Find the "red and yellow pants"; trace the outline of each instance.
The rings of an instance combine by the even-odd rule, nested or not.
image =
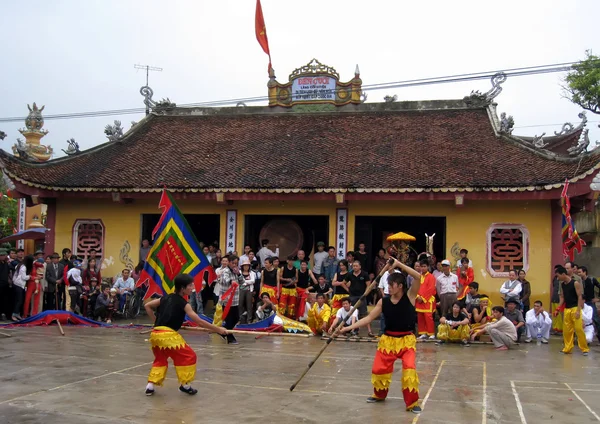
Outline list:
[[[576,334],[579,349],[583,352],[589,352],[589,349],[583,327],[581,312],[579,318],[574,318],[578,308],[576,307],[571,308],[565,308],[564,313],[564,319],[563,338],[564,346],[562,351],[566,353],[570,353],[574,346],[574,334]]]
[[[554,331],[562,333],[563,331],[563,315],[560,311],[556,317],[553,313],[552,322],[552,328]],[[554,311],[559,307],[559,303],[551,303],[552,311]]]
[[[270,297],[271,302],[275,305],[278,305],[278,295],[275,287],[264,285],[263,286],[260,294],[258,295],[261,296],[263,292],[264,293],[268,293]]]
[[[296,321],[303,317],[306,311],[306,304],[309,293],[308,293],[307,289],[301,288],[296,288],[297,294],[295,312],[296,310]]]
[[[331,306],[332,310],[331,315],[332,319],[334,319],[338,310],[342,308],[341,299],[343,299],[350,296],[348,295],[350,294],[334,294],[331,300]]]
[[[417,312],[418,324],[418,331],[419,335],[426,335],[431,336],[435,335],[435,328],[433,314],[432,312]]]
[[[415,368],[416,352],[416,339],[413,333],[396,333],[386,332],[379,340],[376,354],[372,369],[372,382],[374,389],[374,397],[381,399],[386,399],[392,379],[392,375],[395,361],[399,359],[402,361],[402,390],[406,408],[410,409],[418,404],[419,396],[418,388],[419,382],[418,376]]]
[[[293,288],[282,288],[280,298],[278,310],[279,313],[293,319],[295,318],[295,309],[297,298],[297,290],[294,286]]]
[[[168,358],[172,359],[175,366],[176,374],[181,385],[190,384],[194,379],[196,371],[196,355],[192,348],[188,345],[180,334],[168,327],[159,326],[154,328],[150,337],[150,341],[155,359],[148,377],[148,382],[161,386],[166,376],[168,365]]]

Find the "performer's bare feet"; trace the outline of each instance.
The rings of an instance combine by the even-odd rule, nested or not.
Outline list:
[[[192,395],[194,395],[198,393],[198,390],[193,388],[192,387],[188,385],[187,389],[185,386],[181,385],[179,388],[180,391],[187,394]]]

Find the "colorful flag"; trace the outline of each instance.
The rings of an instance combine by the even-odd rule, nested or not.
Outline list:
[[[570,201],[567,194],[569,183],[567,179],[561,195],[562,219],[562,229],[563,251],[564,258],[569,258],[570,262],[574,260],[574,251],[581,253],[582,249],[586,244],[579,236],[576,230],[570,214]]]
[[[164,189],[159,204],[159,208],[163,209],[159,222],[153,232],[154,243],[150,250],[136,287],[142,286],[148,282],[148,289],[145,296],[146,299],[154,294],[165,295],[174,293],[174,280],[177,275],[184,273],[193,277],[197,293],[202,290],[202,284],[206,273],[208,273],[208,282],[215,281],[216,276],[212,267],[200,247],[185,218],[168,192]]]
[[[257,39],[264,52],[268,55],[269,59],[269,64],[268,69],[269,75],[272,67],[271,64],[271,59],[270,52],[264,19],[261,5],[260,0],[257,0],[255,18],[255,30]]]

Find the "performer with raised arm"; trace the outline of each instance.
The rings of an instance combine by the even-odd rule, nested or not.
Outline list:
[[[223,336],[229,334],[224,327],[218,327],[202,320],[194,311],[186,299],[192,292],[194,288],[194,280],[189,274],[180,274],[174,278],[175,292],[158,299],[148,302],[145,306],[147,314],[154,322],[154,328],[150,337],[150,342],[155,359],[150,372],[145,392],[147,396],[153,395],[155,391],[154,384],[161,386],[166,376],[169,357],[173,360],[180,385],[179,390],[190,395],[195,395],[198,391],[189,384],[194,380],[196,369],[196,354],[178,332],[185,320],[186,314],[193,321],[199,325]]]
[[[342,328],[341,332],[347,332],[365,326],[383,313],[386,325],[385,331],[379,340],[376,354],[372,369],[372,383],[374,387],[374,394],[366,400],[370,403],[381,402],[386,399],[391,382],[394,364],[397,359],[402,360],[402,391],[407,410],[417,414],[422,411],[418,404],[419,396],[418,389],[419,381],[415,367],[416,351],[416,339],[414,335],[416,320],[415,301],[421,285],[423,278],[418,272],[395,259],[392,268],[399,268],[415,279],[411,287],[407,289],[406,279],[403,273],[390,273],[388,279],[389,297],[380,300],[367,317],[361,319],[355,324]]]

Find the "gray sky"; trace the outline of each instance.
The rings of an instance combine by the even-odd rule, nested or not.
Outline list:
[[[145,82],[145,73],[132,68],[135,63],[162,67],[165,71],[149,75],[156,100],[166,96],[178,104],[267,95],[267,58],[256,41],[254,30],[255,0],[184,1],[122,0],[51,1],[31,0],[24,2],[3,2],[0,23],[3,45],[0,55],[0,117],[26,116],[28,103],[37,102],[49,114],[144,107],[139,90]],[[343,82],[351,79],[357,62],[365,85],[403,80],[582,60],[586,48],[600,53],[600,38],[596,29],[600,8],[598,0],[542,1],[435,1],[419,2],[397,1],[306,0],[300,1],[262,0],[274,67],[279,81],[287,82],[290,72],[314,58],[337,69]],[[577,124],[580,109],[561,97],[560,81],[564,74],[509,78],[497,100],[499,110],[514,116],[517,135],[554,134],[566,120]],[[67,139],[74,137],[83,149],[105,142],[104,126],[119,118],[127,130],[132,120],[140,120],[143,115],[135,115],[46,121],[45,128],[51,132],[42,141],[53,146],[59,157]],[[386,94],[397,94],[400,100],[462,98],[475,88],[486,92],[491,86],[488,79],[463,83],[413,88],[369,91],[368,102],[381,101]],[[9,152],[24,122],[0,123],[0,129],[9,135],[0,145]],[[600,139],[599,116],[588,113],[591,143]]]

